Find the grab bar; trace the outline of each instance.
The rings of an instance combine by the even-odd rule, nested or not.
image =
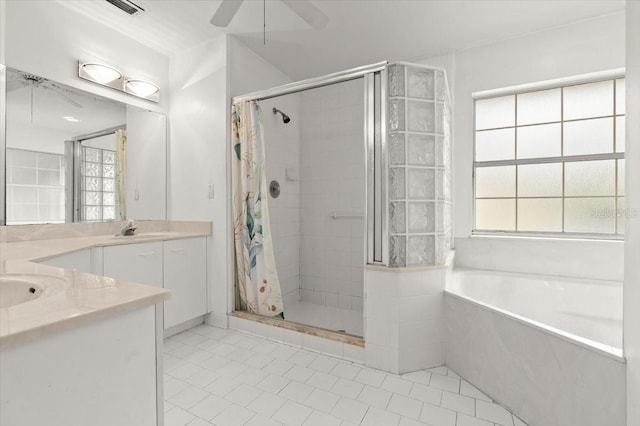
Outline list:
[[[335,220],[345,218],[363,218],[364,214],[361,212],[338,211],[333,211],[331,212],[330,213],[330,217]]]

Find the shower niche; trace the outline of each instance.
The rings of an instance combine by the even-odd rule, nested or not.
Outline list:
[[[405,267],[443,265],[451,248],[452,224],[450,127],[451,107],[445,72],[439,69],[404,63],[389,64],[385,62],[291,84],[235,98],[234,103],[250,101],[258,103],[264,134],[264,153],[266,193],[270,182],[277,181],[279,185],[278,197],[269,195],[267,199],[270,222],[270,236],[282,298],[285,322],[305,325],[334,332],[363,342],[365,336],[364,311],[365,270],[370,264],[389,270]]]

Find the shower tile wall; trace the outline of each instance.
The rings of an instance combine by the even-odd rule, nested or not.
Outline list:
[[[364,112],[363,83],[360,79],[307,91],[301,94],[302,123],[301,130],[301,257],[301,292],[303,301],[359,311],[363,310],[364,220],[365,201],[363,116]],[[331,218],[333,214],[359,217],[347,217]]]
[[[287,307],[299,300],[299,287],[300,277],[299,273],[300,251],[300,182],[286,177],[288,168],[290,173],[299,172],[300,162],[300,131],[301,123],[299,99],[299,95],[289,95],[261,102],[265,135],[267,184],[272,180],[277,180],[281,186],[281,192],[279,198],[268,196],[274,252],[283,298],[286,316]],[[273,107],[281,109],[291,117],[291,122],[284,124],[280,116],[275,116],[272,112]]]
[[[452,178],[450,140],[450,102],[444,71],[416,66],[395,64],[388,67],[388,92],[389,168],[390,266],[430,265],[443,264],[451,247],[452,208],[451,187]]]

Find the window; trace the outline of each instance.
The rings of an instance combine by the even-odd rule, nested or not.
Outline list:
[[[624,232],[625,79],[617,78],[481,98],[475,99],[475,156],[474,161],[475,221],[474,232],[534,233],[620,237]]]
[[[96,148],[82,147],[82,187],[81,194],[82,198],[83,218],[84,221],[96,221],[115,220],[116,216],[116,188],[115,173],[116,153],[115,151]]]
[[[62,155],[11,148],[6,148],[7,195],[7,224],[44,223],[65,223],[65,161]]]

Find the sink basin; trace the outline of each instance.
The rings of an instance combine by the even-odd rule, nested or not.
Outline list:
[[[149,233],[145,234],[137,234],[124,236],[122,235],[116,235],[112,237],[114,240],[131,241],[143,240],[148,239],[157,238],[161,238],[166,235],[165,234],[159,233]]]
[[[37,298],[41,295],[43,290],[41,286],[36,283],[34,279],[27,276],[19,275],[9,275],[7,276],[0,276],[0,308],[6,308],[28,302]]]

